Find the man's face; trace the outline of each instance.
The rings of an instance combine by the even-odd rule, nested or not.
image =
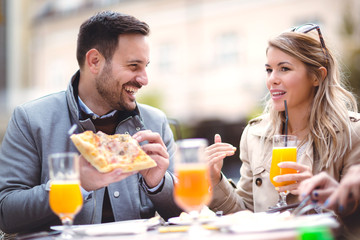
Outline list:
[[[126,110],[130,111],[135,109],[136,105],[135,102],[135,96],[138,90],[143,86],[147,85],[148,81],[146,70],[146,68],[149,62],[149,46],[146,36],[139,34],[124,34],[119,37],[117,49],[115,51],[111,61],[106,62],[100,74],[95,79],[96,88],[99,94],[105,102],[109,105],[110,109],[122,110]]]

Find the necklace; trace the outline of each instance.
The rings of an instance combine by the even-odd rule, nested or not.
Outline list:
[[[307,136],[309,133],[310,132],[308,127],[307,126],[304,128],[299,130],[293,131],[292,130],[291,135],[293,135],[297,136],[298,142],[302,145],[304,140],[308,137]]]
[[[290,135],[291,134],[292,135],[296,135],[300,141],[302,139],[308,134],[309,130],[308,126],[305,127],[299,130],[291,131]]]
[[[308,129],[308,126],[305,126],[305,127],[299,130],[292,131],[291,134],[294,135],[298,133],[302,133],[301,132]]]

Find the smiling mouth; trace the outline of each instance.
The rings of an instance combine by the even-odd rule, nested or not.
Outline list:
[[[272,92],[272,96],[277,97],[277,96],[281,96],[287,93],[282,91],[280,92]]]
[[[138,88],[133,87],[129,86],[126,86],[125,89],[125,91],[132,95],[135,95],[137,93],[138,89]]]

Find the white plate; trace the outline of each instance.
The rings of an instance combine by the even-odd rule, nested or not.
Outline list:
[[[83,235],[96,236],[115,235],[134,234],[138,234],[146,232],[150,228],[160,224],[159,218],[155,218],[149,219],[141,219],[135,220],[121,221],[109,223],[98,224],[80,225],[76,225],[72,226],[73,231],[79,234]],[[56,230],[63,230],[63,226],[52,226],[51,229]]]
[[[191,225],[193,221],[192,219],[186,219],[178,217],[168,218],[168,223],[176,225]],[[218,217],[211,217],[207,218],[203,217],[200,217],[198,221],[202,224],[210,223],[211,222],[216,221]]]
[[[278,213],[269,214],[267,213],[250,213],[246,211],[242,211],[231,215],[227,215],[222,217],[217,221],[210,224],[210,225],[236,233],[245,233],[262,232],[282,230],[292,230],[300,227],[315,226],[323,226],[331,228],[337,228],[339,224],[332,216],[331,214],[318,214],[308,215],[297,217],[293,217],[289,215],[291,214],[285,212],[280,214]]]

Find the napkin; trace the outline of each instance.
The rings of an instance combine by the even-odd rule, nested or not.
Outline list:
[[[120,235],[139,234],[144,233],[146,232],[148,228],[147,224],[143,221],[144,222],[140,222],[136,221],[137,222],[128,222],[124,223],[118,222],[121,224],[110,224],[112,225],[102,224],[98,225],[90,227],[90,228],[79,229],[75,232],[86,235],[91,236],[97,236],[116,235]]]
[[[99,224],[81,225],[77,225],[71,226],[74,232],[80,235],[95,236],[118,235],[140,234],[146,232],[150,228],[154,227],[160,224],[160,217],[154,217],[149,219],[141,219],[115,222]],[[51,229],[56,230],[62,230],[64,226],[52,226]]]

